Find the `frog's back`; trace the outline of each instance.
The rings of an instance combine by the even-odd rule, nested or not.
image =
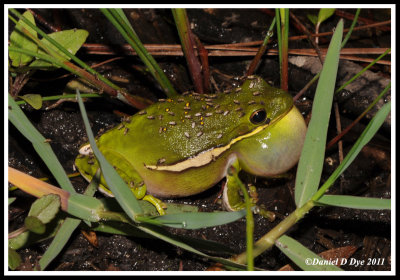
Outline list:
[[[223,146],[239,135],[247,133],[255,127],[247,125],[243,120],[248,114],[266,103],[265,89],[268,85],[264,81],[260,87],[260,80],[255,80],[253,87],[250,81],[245,88],[237,88],[230,92],[214,94],[187,93],[174,99],[162,99],[158,102],[139,112],[112,130],[114,133],[107,132],[98,139],[103,147],[112,145],[114,150],[148,165],[171,164],[196,156],[200,153],[216,147]]]

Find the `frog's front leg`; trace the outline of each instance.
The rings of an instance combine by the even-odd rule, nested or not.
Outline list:
[[[245,202],[241,188],[238,182],[236,177],[241,170],[240,165],[238,160],[235,160],[229,168],[226,177],[226,181],[223,190],[223,204],[225,208],[229,211],[237,211],[245,208]],[[257,205],[257,201],[258,201],[256,189],[253,185],[248,185],[248,191],[251,205],[255,207],[255,212],[268,219],[272,222],[275,218],[275,214],[262,208],[262,207]]]
[[[102,152],[109,162],[114,168],[121,177],[127,184],[137,199],[145,200],[152,204],[157,210],[160,215],[166,214],[164,208],[165,204],[160,200],[151,195],[146,194],[147,188],[142,178],[134,169],[129,162],[120,156],[114,153],[111,155],[107,150],[103,150]],[[89,181],[92,179],[92,174],[95,174],[99,167],[99,163],[93,155],[87,155],[85,156],[77,157],[75,164],[78,168],[83,177]],[[101,192],[107,196],[114,196],[107,186],[107,184],[102,174],[101,176],[98,189]]]

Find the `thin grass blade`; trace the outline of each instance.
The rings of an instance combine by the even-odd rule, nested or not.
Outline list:
[[[11,122],[32,144],[34,148],[45,163],[57,181],[63,189],[71,193],[75,193],[75,190],[72,185],[60,162],[59,162],[50,145],[46,140],[32,124],[10,95],[8,95],[8,117]]]
[[[308,127],[304,145],[297,170],[295,192],[295,200],[297,207],[301,207],[304,203],[308,201],[317,190],[319,185],[323,164],[325,153],[325,149],[327,133],[335,85],[339,59],[343,28],[343,21],[340,20],[331,41],[317,87],[312,110],[312,117]]]
[[[391,210],[391,199],[386,199],[367,197],[362,197],[343,195],[324,195],[317,201],[318,205],[333,206],[351,208],[357,209],[376,210]]]
[[[56,258],[70,238],[72,234],[79,225],[81,221],[80,219],[66,218],[64,222],[59,229],[56,235],[52,241],[50,245],[39,261],[39,270],[43,270]]]
[[[172,12],[174,19],[178,32],[182,47],[188,66],[195,88],[196,92],[203,93],[204,90],[203,85],[203,79],[201,71],[201,66],[199,61],[194,51],[194,43],[192,38],[187,15],[186,10],[181,8],[176,9],[172,9]]]
[[[169,80],[166,76],[164,72],[159,66],[151,54],[147,50],[144,46],[135,32],[129,21],[121,9],[108,9],[102,8],[101,11],[107,18],[116,28],[136,52],[142,61],[147,67],[149,71],[157,81],[164,91],[167,96],[172,97],[176,96],[177,94],[175,90]]]
[[[166,226],[177,228],[194,229],[217,226],[229,223],[238,220],[246,215],[246,210],[244,209],[240,211],[230,212],[212,212],[208,213],[204,212],[200,212],[171,214],[160,216],[154,217],[152,220],[158,221]]]
[[[336,180],[347,168],[353,161],[361,150],[372,138],[376,133],[383,123],[390,112],[391,108],[391,102],[384,104],[369,123],[361,135],[338,167],[315,194],[313,195],[312,200],[317,201],[324,195],[326,191]]]
[[[101,170],[108,187],[109,187],[118,202],[127,215],[134,221],[136,220],[136,216],[141,215],[143,212],[136,198],[130,189],[108,161],[107,161],[98,148],[92,131],[91,130],[89,122],[83,102],[80,96],[79,91],[77,91],[77,98],[86,130],[92,150],[100,164]]]

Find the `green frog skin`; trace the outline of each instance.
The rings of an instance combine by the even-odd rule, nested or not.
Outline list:
[[[226,93],[210,94],[186,93],[175,99],[163,99],[125,120],[118,126],[102,134],[96,141],[100,150],[134,192],[138,198],[143,197],[143,191],[160,198],[185,197],[205,191],[227,176],[227,170],[232,165],[236,167],[237,173],[241,170],[255,175],[267,177],[284,173],[296,164],[300,156],[306,131],[306,125],[302,116],[293,103],[292,97],[285,91],[269,86],[261,77],[251,76],[240,87]],[[75,164],[79,171],[87,180],[91,180],[99,166],[91,151],[90,146],[86,144],[80,148],[80,154],[76,159]],[[110,194],[102,177],[102,191]]]

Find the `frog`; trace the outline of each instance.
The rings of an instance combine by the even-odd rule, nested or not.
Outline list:
[[[292,96],[286,91],[270,86],[262,77],[253,75],[246,78],[241,86],[219,93],[202,94],[194,92],[186,92],[175,98],[164,98],[131,116],[123,120],[120,124],[97,137],[96,142],[99,149],[131,189],[137,198],[149,201],[156,206],[160,214],[164,214],[162,199],[185,197],[196,195],[207,190],[226,177],[226,186],[223,192],[223,204],[228,211],[235,211],[243,207],[243,201],[239,196],[240,191],[234,176],[243,171],[257,176],[270,177],[287,172],[299,161],[307,127],[302,115],[294,104]],[[94,156],[89,144],[83,144],[75,161],[75,165],[84,178],[90,181],[100,166]],[[99,190],[107,195],[113,196],[101,175]]]

